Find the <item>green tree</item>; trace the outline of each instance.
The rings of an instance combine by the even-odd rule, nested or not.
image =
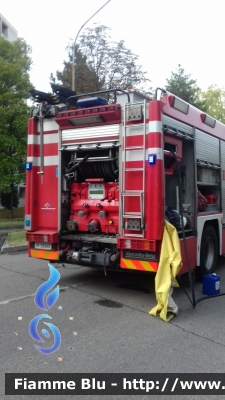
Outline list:
[[[24,169],[22,166],[25,161],[26,153],[27,131],[27,122],[29,115],[29,109],[25,102],[30,96],[29,92],[32,87],[28,73],[32,64],[30,56],[31,49],[23,39],[18,39],[11,43],[2,37],[0,37],[0,191],[4,193],[10,193],[10,217],[13,217],[13,194],[15,186],[24,181],[25,177]]]
[[[124,41],[116,42],[112,41],[109,33],[110,29],[102,25],[85,29],[84,33],[80,38],[79,46],[76,50],[76,69],[75,90],[79,93],[83,93],[87,92],[105,90],[118,87],[125,89],[136,88],[151,93],[150,80],[146,77],[147,73],[142,71],[142,66],[137,64],[138,56],[133,54],[130,49],[125,48]],[[61,72],[57,71],[57,78],[63,86],[71,84],[71,78],[68,76],[71,75],[71,56],[69,56],[69,61],[64,63],[64,70]],[[86,90],[81,89],[81,80]]]
[[[11,204],[11,193],[3,193],[2,191],[1,196],[1,203],[4,208],[10,210]],[[18,208],[19,202],[19,200],[18,191],[16,187],[14,187],[13,192],[13,208]]]
[[[224,88],[220,88],[216,85],[212,85],[208,87],[207,91],[203,92],[202,95],[203,99],[205,103],[205,109],[206,113],[218,120],[224,123],[225,123],[225,90]]]
[[[201,96],[202,95],[201,90],[196,84],[197,80],[191,79],[189,75],[185,74],[184,70],[179,63],[178,67],[175,72],[171,72],[171,76],[170,79],[166,79],[167,82],[166,89],[167,90],[180,98],[205,112],[205,105],[204,101]]]
[[[86,62],[86,57],[82,55],[81,51],[78,50],[78,44],[76,47],[76,66],[75,70],[76,78],[76,91],[79,93],[84,93],[92,90],[93,83],[96,79],[94,71],[90,70]],[[71,89],[72,85],[72,54],[69,48],[67,48],[68,52],[68,56],[69,60],[63,62],[64,66],[62,71],[56,70],[56,77],[51,73],[50,77],[50,81],[55,83],[57,82],[61,83],[63,87]]]

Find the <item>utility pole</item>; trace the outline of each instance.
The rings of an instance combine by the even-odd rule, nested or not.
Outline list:
[[[106,3],[93,14],[80,28],[76,36],[73,46],[73,51],[72,68],[72,90],[75,91],[75,73],[76,55],[76,42],[79,35],[79,34],[84,26],[97,14],[100,10],[108,4],[111,0],[108,0]]]

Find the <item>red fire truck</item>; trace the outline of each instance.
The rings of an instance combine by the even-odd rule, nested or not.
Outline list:
[[[225,199],[225,125],[164,90],[157,87],[154,98],[134,90],[124,91],[120,89],[71,96],[62,104],[54,104],[56,97],[48,95],[47,101],[39,101],[34,108],[28,124],[28,139],[26,173],[25,227],[29,256],[59,263],[67,263],[105,269],[121,269],[157,272],[165,218],[176,226],[180,242],[183,262],[182,273],[199,268],[202,274],[212,273],[216,267],[218,255],[225,254],[225,231],[224,227]],[[114,98],[106,101],[106,94]]]

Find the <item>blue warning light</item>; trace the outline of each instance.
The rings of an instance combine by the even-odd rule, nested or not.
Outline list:
[[[148,155],[148,161],[150,165],[155,165],[156,163],[156,155],[155,154],[153,155]]]
[[[31,170],[32,168],[32,163],[30,162],[26,162],[25,169],[27,170]]]

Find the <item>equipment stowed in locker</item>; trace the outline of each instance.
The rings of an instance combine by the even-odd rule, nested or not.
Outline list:
[[[73,179],[73,181],[79,181],[79,179],[86,179],[97,178],[101,177],[105,181],[114,181],[118,179],[118,171],[119,173],[118,164],[118,151],[115,149],[111,150],[93,150],[88,152],[84,151],[77,152],[73,154],[71,160],[68,165],[65,169],[65,175],[64,175],[66,179]]]

